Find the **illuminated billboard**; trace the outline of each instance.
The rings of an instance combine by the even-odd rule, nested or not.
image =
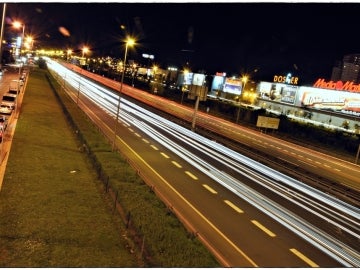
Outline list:
[[[223,88],[224,83],[226,78],[225,76],[214,76],[214,78],[212,82],[212,85],[211,90],[222,90]]]
[[[191,85],[193,80],[193,75],[195,74],[191,73],[184,73],[184,77],[183,82],[184,85]]]
[[[320,109],[331,110],[354,115],[360,116],[360,96],[358,93],[317,88],[309,87],[300,87],[299,92],[299,98],[296,105],[303,106],[311,108]]]
[[[290,104],[294,105],[296,100],[296,95],[299,87],[291,85],[279,83],[260,82],[258,86],[258,91],[260,95],[261,98],[283,103]]]
[[[203,86],[205,81],[205,75],[203,74],[194,73],[193,76],[192,84],[195,85],[199,86]]]
[[[223,92],[239,95],[241,94],[242,87],[242,83],[241,80],[238,79],[226,78],[225,83],[223,88]]]
[[[270,82],[260,82],[257,86],[257,91],[261,99],[265,100],[269,100],[285,104],[290,104],[299,107],[304,107],[316,109],[336,111],[336,112],[358,116],[360,116],[360,85],[355,85],[350,82],[327,82],[320,78],[314,85],[316,87],[297,86],[286,84]],[[320,87],[327,87],[325,88],[318,88]]]

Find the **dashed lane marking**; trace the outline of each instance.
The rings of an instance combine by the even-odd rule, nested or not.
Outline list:
[[[244,211],[238,207],[228,200],[224,200],[225,203],[237,212],[240,213],[244,213]]]
[[[299,165],[296,163],[294,163],[279,157],[276,157],[279,159],[285,162],[293,165],[294,166],[298,167]]]
[[[172,161],[172,162],[176,167],[181,168],[183,167],[178,163],[176,161]]]
[[[305,262],[310,266],[313,267],[319,267],[319,265],[318,265],[310,259],[308,258],[300,252],[294,248],[291,248],[290,251]]]
[[[154,150],[158,150],[158,148],[156,146],[152,145],[151,146]]]
[[[271,237],[275,237],[277,235],[275,234],[268,229],[257,221],[255,220],[250,221],[256,226],[259,228]]]
[[[209,186],[205,184],[203,184],[203,187],[209,191],[213,194],[217,194],[217,191],[213,189]]]
[[[262,144],[258,143],[254,142],[256,143],[252,143],[254,144],[261,147],[265,148],[269,148],[268,147]]]
[[[305,161],[298,159],[299,162],[306,164],[309,166],[311,166],[315,168],[318,167],[314,165]]]
[[[185,173],[193,179],[196,180],[198,180],[198,178],[190,172],[189,171],[185,171]]]

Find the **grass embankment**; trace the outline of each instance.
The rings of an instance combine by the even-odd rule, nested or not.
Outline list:
[[[118,153],[111,151],[111,145],[98,131],[74,103],[69,100],[51,76],[50,79],[76,126],[71,126],[46,77],[47,71],[35,69],[30,76],[16,129],[0,196],[0,267],[134,267],[151,266],[174,267],[218,267],[219,265],[212,256],[197,239],[188,234],[179,221],[169,213],[164,205],[126,163]],[[131,213],[131,223],[143,240],[141,247],[136,246],[128,232],[127,223],[114,213],[107,196],[99,180],[99,167],[102,174],[106,174],[109,178],[110,185],[118,191],[118,198],[125,212]],[[91,158],[81,149],[84,140],[91,154]],[[147,255],[144,263],[137,255]]]

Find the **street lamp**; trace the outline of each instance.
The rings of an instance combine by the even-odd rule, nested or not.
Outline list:
[[[6,10],[6,3],[4,3],[3,6],[3,12],[1,24],[0,41],[0,70],[2,67],[2,48],[3,38],[4,26]],[[0,153],[1,155],[1,150]]]
[[[31,36],[27,36],[25,41],[24,46],[27,50],[31,52],[33,49],[34,40]]]
[[[244,92],[246,84],[248,80],[248,77],[245,75],[244,75],[241,80],[242,80],[243,83],[242,92]]]
[[[242,88],[242,92],[239,97],[239,105],[237,114],[236,123],[238,123],[240,112],[240,106],[241,100],[240,98],[241,96],[244,92],[246,84],[248,80],[248,76],[244,75],[241,79],[241,80],[243,83]]]
[[[84,55],[85,55],[89,52],[89,48],[87,47],[83,47],[82,50],[82,55],[81,62],[82,60],[81,66],[86,66],[86,59],[84,59]]]
[[[82,50],[82,58],[84,58],[84,55],[88,53],[89,49],[88,47],[83,47]]]
[[[22,34],[20,46],[19,58],[21,61],[21,54],[24,41],[25,26],[26,25],[17,21],[16,20],[13,24],[13,25],[15,28],[19,28],[22,27]],[[21,64],[19,62],[19,76],[20,74],[21,68]]]
[[[152,71],[153,74],[153,78],[155,82],[156,79],[156,73],[158,68],[155,64],[153,67],[153,73]]]
[[[149,59],[148,60],[147,67],[148,69],[149,67],[150,60],[152,60],[154,59],[154,55],[152,55],[144,53],[143,55],[142,53],[142,57],[145,58]]]
[[[132,79],[132,87],[134,87],[134,79],[136,71],[136,66],[138,65],[134,64],[133,64]]]
[[[181,103],[181,104],[183,103],[183,99],[185,91],[187,90],[187,86],[188,85],[185,84],[183,83],[181,90],[182,90]],[[190,71],[188,69],[184,69],[183,73],[184,75],[184,79],[183,77],[184,83],[187,79],[187,77]],[[186,85],[185,87],[184,85],[185,85]]]
[[[123,65],[121,80],[119,93],[117,110],[116,117],[115,125],[114,130],[114,135],[113,146],[112,150],[114,151],[115,147],[116,134],[118,122],[120,107],[120,102],[123,85],[124,77],[126,66],[126,61],[128,49],[129,46],[134,46],[135,44],[135,40],[132,38],[128,37],[126,41],[124,58]]]
[[[67,61],[68,59],[68,62],[71,57],[72,51],[73,50],[69,49],[67,51]]]
[[[25,26],[26,25],[20,22],[16,21],[13,24],[13,25],[15,28],[19,28],[22,27],[22,35],[21,39],[20,48],[19,57],[21,57],[21,54],[24,41]]]

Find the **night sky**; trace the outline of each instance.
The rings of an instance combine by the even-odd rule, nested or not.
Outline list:
[[[147,62],[140,56],[144,53],[154,54],[155,58],[154,62],[164,68],[172,64],[181,68],[187,61],[194,72],[204,70],[208,73],[225,72],[229,75],[239,75],[247,72],[257,80],[271,80],[274,74],[284,74],[291,72],[300,78],[302,84],[311,84],[319,77],[329,79],[335,62],[342,59],[345,54],[360,53],[359,17],[360,11],[360,3],[344,3],[268,2],[231,2],[227,3],[219,2],[181,2],[155,3],[147,2],[123,3],[117,2],[59,3],[14,3],[8,2],[6,10],[6,22],[9,26],[12,20],[19,20],[25,23],[25,32],[34,36],[38,48],[48,47],[79,50],[85,45],[89,46],[93,56],[111,56],[123,58],[124,52],[123,40],[127,34],[137,38],[137,47],[133,50],[129,50],[128,59]],[[14,31],[7,25],[4,31]]]

